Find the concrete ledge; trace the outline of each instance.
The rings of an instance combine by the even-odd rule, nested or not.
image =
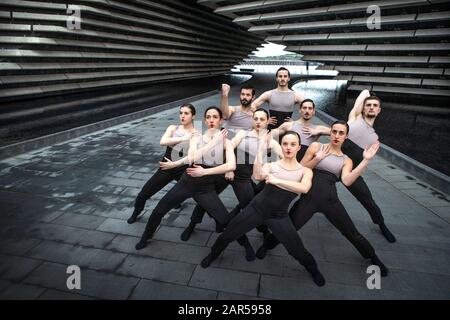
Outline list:
[[[448,195],[450,195],[450,177],[417,161],[406,155],[386,145],[381,144],[378,155],[418,178],[426,182],[435,188],[438,189]],[[316,114],[320,120],[324,121],[325,123],[329,125],[337,119],[320,110],[316,110]]]
[[[132,113],[94,123],[79,127],[74,128],[60,132],[29,140],[1,147],[0,148],[0,159],[4,159],[24,153],[46,147],[72,139],[117,125],[138,119],[166,110],[176,107],[184,103],[189,103],[193,101],[208,97],[217,93],[218,91],[214,90],[205,93],[170,102]]]

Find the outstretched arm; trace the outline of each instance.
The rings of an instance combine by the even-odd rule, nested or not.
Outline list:
[[[371,95],[369,91],[370,90],[364,89],[359,95],[355,101],[354,105],[352,109],[349,114],[348,121],[348,122],[352,122],[356,120],[362,113],[364,105],[363,104],[365,99]]]
[[[360,163],[357,167],[352,170],[353,164],[352,160],[349,158],[347,158],[344,164],[341,175],[341,181],[345,186],[349,186],[363,173],[367,166],[369,162],[375,155],[379,148],[380,144],[378,141],[368,148],[366,148],[363,154],[364,159]]]
[[[332,128],[324,126],[318,125],[317,126],[313,128],[307,127],[303,127],[301,132],[309,136],[324,135],[330,135],[331,129]]]
[[[283,189],[296,193],[307,193],[310,189],[312,185],[312,179],[313,175],[312,170],[308,168],[303,168],[304,172],[301,181],[298,182],[280,179],[273,176],[269,174],[266,178],[266,183],[272,184],[277,186]]]

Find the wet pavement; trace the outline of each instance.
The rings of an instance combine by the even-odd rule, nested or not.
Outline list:
[[[364,176],[384,215],[387,224],[398,239],[397,243],[391,244],[386,241],[363,208],[346,189],[338,185],[339,196],[359,230],[371,243],[390,270],[389,276],[381,279],[381,289],[368,290],[367,283],[369,262],[363,259],[347,240],[320,214],[316,214],[300,232],[305,245],[315,257],[327,281],[324,287],[316,287],[305,270],[280,247],[274,250],[263,260],[247,262],[242,248],[233,243],[210,268],[202,269],[199,264],[217,237],[213,221],[206,216],[187,243],[180,240],[180,234],[188,223],[194,203],[190,198],[181,208],[169,213],[148,246],[139,252],[134,249],[152,209],[173,183],[159,192],[147,203],[145,215],[135,224],[129,225],[125,222],[131,213],[135,196],[155,170],[163,152],[159,140],[166,127],[178,122],[177,109],[172,109],[154,115],[9,159],[0,162],[0,204],[1,208],[0,265],[0,299],[299,299],[450,299],[450,198],[378,156],[373,160]],[[67,268],[70,264],[81,267],[81,290],[67,288]],[[200,118],[205,107],[219,104],[219,94],[194,102]],[[233,191],[229,188],[220,196],[230,210],[237,203]],[[252,231],[249,235],[255,250],[262,240],[258,232]],[[237,101],[237,87],[232,89],[233,103]]]

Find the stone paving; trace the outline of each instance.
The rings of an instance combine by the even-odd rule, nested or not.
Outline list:
[[[148,247],[140,251],[134,249],[152,208],[173,183],[162,190],[147,202],[146,213],[136,224],[129,225],[125,222],[131,213],[135,195],[155,170],[163,152],[158,141],[167,126],[178,121],[176,108],[155,115],[12,158],[0,162],[0,204],[1,208],[0,263],[0,299],[309,299],[450,299],[450,206],[449,197],[379,157],[374,158],[364,176],[398,242],[391,245],[385,240],[362,207],[343,186],[338,185],[339,195],[361,233],[367,237],[390,270],[389,276],[381,279],[381,290],[369,290],[366,285],[368,261],[364,260],[352,246],[321,214],[317,214],[300,232],[307,248],[313,253],[328,283],[323,288],[316,287],[304,269],[280,247],[272,251],[264,260],[246,261],[241,247],[234,243],[206,270],[198,265],[217,237],[213,221],[207,216],[187,242],[180,241],[180,234],[188,223],[194,200],[187,200],[180,209],[171,211],[166,217]],[[68,265],[78,265],[81,269],[81,290],[68,290],[66,283],[69,276],[66,272]],[[201,119],[204,108],[219,102],[219,94],[195,102]],[[229,187],[221,196],[228,209],[233,208],[237,200]],[[249,237],[256,250],[262,241],[258,232],[252,230]]]

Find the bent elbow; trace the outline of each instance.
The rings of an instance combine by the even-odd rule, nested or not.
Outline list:
[[[352,184],[351,183],[348,179],[342,179],[342,184],[343,182],[344,186],[348,187]]]

